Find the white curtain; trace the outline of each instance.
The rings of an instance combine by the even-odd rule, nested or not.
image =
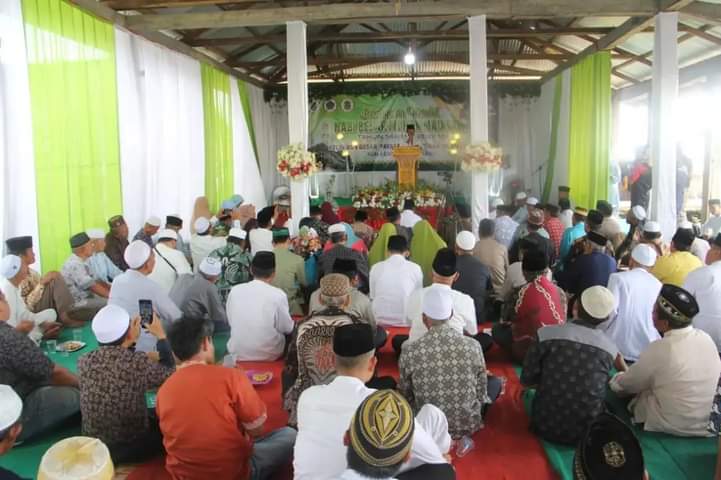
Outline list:
[[[116,28],[116,44],[122,189],[123,193],[123,212],[133,234],[149,215],[165,216],[169,214],[180,214],[185,221],[184,230],[188,235],[195,198],[204,195],[204,129],[200,64],[195,60],[167,49],[128,32]]]
[[[233,144],[234,178],[234,190],[243,196],[246,202],[255,205],[257,209],[267,206],[267,199],[247,125],[246,120],[240,99],[237,81],[234,77],[230,80],[231,90],[231,96]]]
[[[524,188],[531,191],[533,195],[540,197],[543,192],[546,176],[551,135],[552,118],[555,90],[555,78],[542,85],[540,96],[536,98],[504,97],[499,100],[499,142],[509,160],[510,168],[505,171],[506,184],[515,179],[520,180]],[[570,72],[566,71],[563,75],[557,143],[552,186],[549,201],[557,201],[557,186],[568,184],[568,146],[570,87]]]
[[[283,101],[266,103],[264,99],[263,92],[260,88],[249,85],[248,89],[251,105],[258,157],[263,186],[269,200],[274,188],[280,185],[288,185],[289,181],[276,172],[276,166],[277,151],[289,143],[289,134],[287,104]]]
[[[35,251],[39,252],[39,238],[38,234],[33,141],[28,71],[21,5],[20,0],[2,0],[0,4],[0,215],[0,240],[19,235],[32,235],[35,243]],[[34,266],[40,269],[39,263]]]

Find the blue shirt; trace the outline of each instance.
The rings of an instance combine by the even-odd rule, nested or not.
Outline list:
[[[606,287],[611,274],[617,271],[616,262],[614,258],[604,253],[598,252],[594,252],[579,256],[573,262],[569,264],[565,270],[557,274],[558,283],[562,288],[568,292],[576,295],[580,294],[586,289],[593,286],[601,286]]]
[[[566,229],[563,235],[560,247],[560,261],[564,262],[569,254],[572,246],[576,240],[585,236],[586,235],[584,222],[581,222],[576,225],[570,228]]]
[[[122,273],[122,272],[110,259],[104,252],[97,252],[87,259],[86,263],[90,268],[92,276],[98,281],[109,283],[111,283],[113,279]]]

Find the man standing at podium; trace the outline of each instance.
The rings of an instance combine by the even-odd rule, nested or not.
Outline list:
[[[415,125],[411,124],[407,124],[407,133],[408,137],[407,139],[407,143],[409,146],[413,146],[414,144],[415,129]]]

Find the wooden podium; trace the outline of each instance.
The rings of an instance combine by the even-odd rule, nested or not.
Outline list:
[[[404,186],[415,187],[417,175],[417,167],[418,161],[421,155],[421,149],[417,146],[400,146],[393,149],[392,154],[397,163],[397,180],[399,187]]]

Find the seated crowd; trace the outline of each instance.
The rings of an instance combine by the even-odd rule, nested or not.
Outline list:
[[[138,463],[165,454],[165,469],[172,478],[266,479],[292,462],[295,479],[455,479],[451,454],[466,447],[502,394],[505,380],[488,372],[484,354],[495,348],[523,367],[520,382],[534,392],[529,429],[545,441],[578,446],[574,469],[589,478],[645,478],[641,449],[631,429],[605,410],[607,390],[627,400],[629,415],[642,429],[686,437],[717,435],[721,421],[721,399],[715,397],[721,372],[721,232],[705,232],[705,239],[688,221],[680,224],[669,246],[662,241],[660,227],[637,205],[626,214],[627,233],[608,202],[598,201],[595,209],[573,208],[567,198],[547,206],[521,192],[512,206],[495,201],[475,232],[462,228],[446,240],[415,211],[412,200],[386,211],[386,223],[376,232],[367,222],[367,212],[357,211],[352,224],[342,222],[330,202],[314,208],[292,235],[287,206],[275,205],[250,216],[239,194],[224,202],[216,217],[196,216],[189,242],[183,238],[181,216],[149,217],[131,241],[123,216],[109,218],[107,234],[95,228],[69,238],[72,253],[58,272],[36,273],[32,237],[7,238],[0,274],[0,454],[78,417],[84,435],[103,441],[114,463]],[[213,334],[226,332],[229,363],[283,361],[282,401],[289,425],[269,432],[266,427],[269,411],[242,370],[216,364]],[[40,348],[41,341],[56,339],[64,328],[80,327],[89,323],[99,347],[79,357],[76,374],[56,364]],[[613,439],[629,460],[618,465],[589,462],[599,450],[597,438]],[[399,378],[378,376],[378,353],[388,342],[397,356]],[[389,343],[388,327],[407,327],[407,334],[395,333]],[[461,227],[469,223],[467,209],[461,208]],[[157,392],[155,404],[149,408],[147,392]],[[714,199],[711,213],[717,216],[721,207]],[[0,478],[16,478],[0,469]]]

